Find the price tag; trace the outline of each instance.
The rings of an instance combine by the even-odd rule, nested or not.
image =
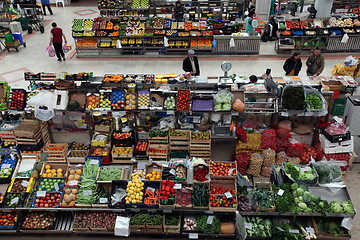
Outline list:
[[[147,189],[153,192],[155,192],[155,189],[151,187],[147,187]]]
[[[279,190],[277,193],[277,195],[282,196],[284,192],[284,190],[280,189]]]
[[[54,186],[56,192],[58,192],[60,188],[59,189],[59,184],[57,183],[55,183]]]
[[[182,184],[176,184],[172,187],[175,189],[182,189]]]
[[[279,231],[284,232],[284,230],[280,227],[276,227]]]
[[[228,175],[231,176],[232,175],[235,169],[236,168],[231,168],[230,170],[229,168]]]
[[[163,168],[164,167],[168,167],[169,165],[169,163],[162,163]],[[171,172],[170,171],[170,173],[171,173]]]
[[[3,168],[7,169],[11,167],[11,164],[4,164],[0,167]]]
[[[310,171],[310,167],[305,167],[300,169],[301,172],[305,172]]]
[[[214,212],[212,211],[207,210],[203,212],[206,214],[214,214]]]
[[[17,197],[13,198],[10,202],[12,204],[18,203],[19,201],[19,197]]]
[[[286,112],[282,112],[281,115],[282,116],[288,117],[290,115]]]
[[[73,186],[77,186],[78,184],[78,180],[70,180],[69,182],[68,180],[68,185]]]
[[[145,169],[146,165],[146,162],[138,162],[137,164],[137,168],[138,170],[142,170]]]
[[[76,167],[81,168],[82,166],[83,165],[80,164],[76,165]]]
[[[208,216],[207,220],[207,224],[212,224],[213,222],[214,216]]]
[[[83,193],[84,196],[91,196],[92,194],[92,190],[84,190]]]
[[[37,191],[36,196],[39,197],[45,197],[46,195],[46,191]]]
[[[299,230],[295,229],[289,229],[289,233],[299,234],[300,233]]]
[[[14,155],[12,154],[10,154],[11,159],[14,160],[16,159]]]
[[[175,175],[176,173],[175,169],[171,169],[169,172],[170,174]]]
[[[189,239],[198,239],[198,233],[189,233]]]
[[[101,204],[105,204],[108,203],[108,199],[106,198],[100,198],[99,201]]]
[[[310,227],[306,227],[305,230],[306,228],[306,232],[311,233],[315,233],[314,228]]]
[[[28,187],[29,183],[28,181],[24,180],[21,182],[21,185],[24,187]]]
[[[232,198],[234,196],[229,192],[225,192],[225,196],[228,198]]]
[[[253,226],[251,223],[249,223],[245,222],[244,224],[245,228],[251,230]]]
[[[99,161],[97,160],[92,160],[91,159],[90,164],[97,165],[99,164]]]
[[[172,213],[172,210],[166,209],[165,210],[164,208],[163,213]]]

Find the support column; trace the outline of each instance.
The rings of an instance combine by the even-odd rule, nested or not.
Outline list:
[[[326,18],[330,17],[330,15],[333,3],[333,0],[316,0],[314,6],[317,11],[316,18]]]

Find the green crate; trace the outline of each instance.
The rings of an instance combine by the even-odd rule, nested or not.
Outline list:
[[[334,104],[336,105],[340,104],[341,105],[346,105],[347,99],[348,98],[336,98],[338,99],[334,99]]]
[[[12,34],[6,34],[5,36],[4,34],[5,43],[11,43],[15,41],[14,38]]]
[[[343,116],[344,114],[346,105],[342,104],[336,104],[333,106],[332,115],[335,116]]]

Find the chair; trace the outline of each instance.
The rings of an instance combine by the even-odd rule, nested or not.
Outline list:
[[[61,3],[63,8],[64,6],[65,8],[65,0],[56,0],[56,5],[58,8],[58,3]]]

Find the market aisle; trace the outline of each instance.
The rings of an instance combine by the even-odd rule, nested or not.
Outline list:
[[[96,76],[101,76],[107,73],[153,73],[157,74],[170,73],[182,73],[182,59],[186,56],[166,56],[165,60],[163,56],[156,58],[150,58],[145,55],[132,57],[126,56],[120,59],[79,59],[75,57],[70,58],[74,54],[74,50],[67,54],[67,62],[59,62],[54,58],[49,58],[45,49],[48,45],[51,27],[50,22],[55,21],[62,28],[69,42],[74,46],[74,42],[71,33],[72,20],[75,18],[92,18],[97,17],[99,12],[96,7],[54,7],[54,16],[46,16],[47,24],[44,35],[37,32],[25,37],[27,42],[27,48],[20,47],[20,53],[12,52],[9,53],[5,52],[0,53],[0,80],[9,82],[12,87],[25,87],[28,85],[23,80],[23,71],[41,72],[45,71],[52,72],[58,72],[63,71],[70,72],[93,71]],[[199,56],[201,74],[209,76],[217,76],[222,74],[220,66],[223,61],[228,60],[232,62],[233,68],[230,72],[230,74],[236,73],[238,75],[261,75],[267,67],[272,68],[272,76],[283,76],[284,72],[282,66],[287,56],[272,56],[272,46],[273,42],[267,42],[263,48],[269,55],[255,56],[224,56],[222,55],[213,57]],[[325,69],[322,75],[331,75],[331,71],[334,65],[342,61],[349,54],[326,54]],[[306,76],[306,70],[304,66],[300,74],[300,76]],[[306,56],[303,56],[303,64],[305,65]]]

